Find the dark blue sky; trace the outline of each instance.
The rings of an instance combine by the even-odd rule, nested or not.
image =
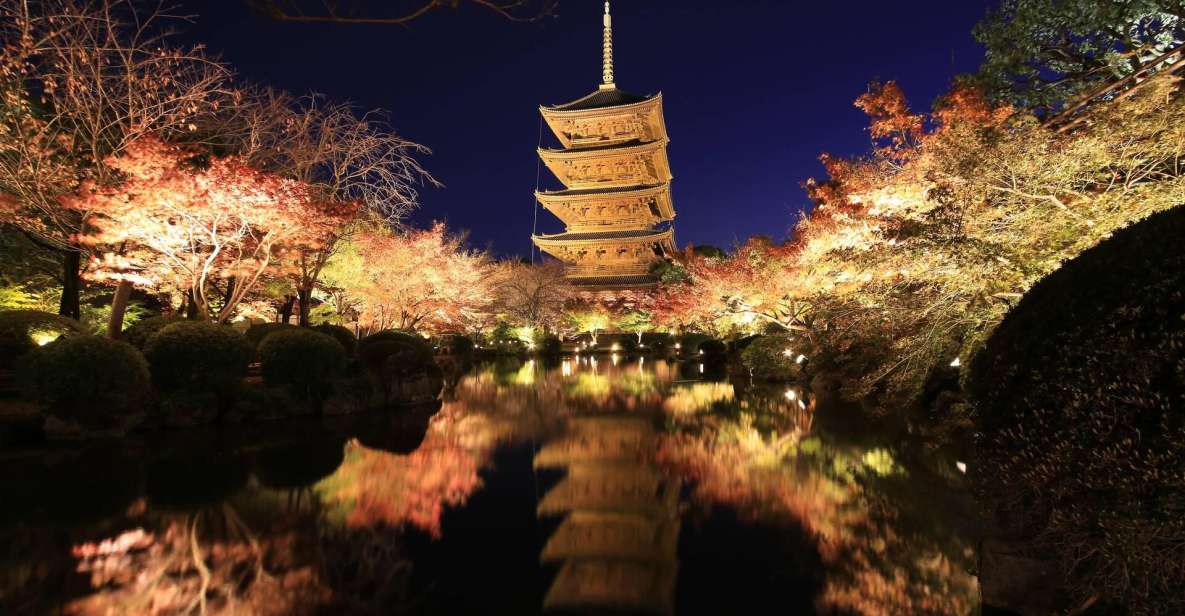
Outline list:
[[[974,71],[983,54],[969,33],[993,0],[952,0],[807,3],[787,0],[619,0],[613,5],[617,87],[639,93],[663,92],[672,169],[677,243],[714,244],[725,248],[754,233],[784,238],[807,201],[800,182],[823,171],[816,158],[822,151],[847,156],[867,150],[866,120],[851,104],[872,78],[897,79],[916,109],[926,109],[958,73]],[[600,80],[601,0],[560,0],[559,16],[540,23],[511,23],[482,10],[443,11],[413,22],[410,27],[283,23],[256,16],[237,0],[186,0],[183,7],[199,16],[184,36],[207,44],[244,78],[299,93],[317,92],[368,109],[387,109],[398,132],[433,149],[423,163],[447,188],[423,190],[416,224],[441,219],[470,232],[472,242],[502,255],[529,254],[540,105],[567,102],[594,90]],[[540,232],[560,231],[559,222],[540,209]],[[555,181],[543,169],[544,187]]]

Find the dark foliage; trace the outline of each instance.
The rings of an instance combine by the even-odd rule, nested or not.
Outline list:
[[[61,336],[70,336],[84,333],[82,326],[75,320],[54,314],[32,310],[8,310],[0,312],[0,368],[11,368],[20,357],[37,347],[37,343],[34,339],[33,334]]]
[[[297,326],[285,323],[259,323],[250,326],[244,333],[244,337],[252,349],[257,349],[262,341],[270,334],[277,331],[284,331],[296,329]]]
[[[169,325],[184,321],[182,317],[170,315],[158,315],[139,320],[122,333],[122,339],[135,347],[139,349],[143,349],[149,338],[159,330]]]
[[[1179,245],[1185,236],[1185,207],[1176,207],[1123,230],[1067,264],[1035,286],[1001,324],[971,368],[970,390],[982,436],[972,471],[980,497],[1003,519],[1016,521],[1037,555],[1058,557],[1079,603],[1092,597],[1137,613],[1185,614],[1185,559],[1180,558],[1185,546],[1185,254]]]
[[[346,352],[347,356],[352,356],[357,345],[358,339],[350,329],[339,325],[329,324],[323,324],[312,327],[313,330],[330,336],[339,342]]]
[[[148,366],[143,356],[129,344],[95,336],[73,336],[61,338],[36,350],[22,367],[21,379],[29,395],[51,413],[61,418],[74,420],[87,427],[102,428],[116,425],[126,416],[142,412],[144,404],[150,394],[150,380]]]
[[[417,363],[432,363],[434,354],[432,347],[421,337],[417,335],[394,330],[384,330],[368,336],[359,341],[357,348],[357,354],[360,361],[364,364],[371,364],[377,361],[381,361],[395,351],[406,354]]]
[[[296,395],[308,398],[319,398],[328,392],[333,378],[341,374],[347,360],[345,349],[332,336],[309,329],[295,328],[296,329],[272,332],[260,344],[258,350],[263,378],[269,385],[286,385]]]
[[[558,337],[549,335],[543,337],[538,344],[538,354],[545,357],[555,357],[560,355],[562,351],[562,342]]]
[[[251,348],[243,336],[230,327],[212,323],[187,321],[169,325],[161,329],[149,339],[144,348],[144,354],[150,365],[154,384],[164,392],[183,390],[224,394],[234,389],[245,375],[253,354]]]

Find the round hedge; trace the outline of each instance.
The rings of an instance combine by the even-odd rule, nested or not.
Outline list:
[[[330,336],[340,343],[348,355],[352,355],[356,347],[358,340],[353,331],[343,326],[331,324],[322,324],[312,327],[313,330]]]
[[[149,338],[162,328],[172,324],[184,321],[182,317],[174,315],[159,315],[139,320],[122,333],[122,339],[138,349],[143,349]]]
[[[968,383],[980,437],[971,473],[979,496],[990,510],[1024,531],[1023,541],[1039,556],[1058,558],[1077,606],[1093,596],[1109,606],[1136,613],[1185,613],[1185,564],[1179,552],[1185,541],[1185,253],[1179,246],[1185,234],[1185,208],[1178,207],[1120,231],[1068,263],[1033,287],[1004,319],[972,364]]]
[[[15,365],[17,359],[39,346],[59,337],[79,335],[86,333],[80,323],[70,318],[50,313],[32,310],[0,310],[0,367],[9,368]]]
[[[265,337],[259,346],[262,376],[268,384],[289,386],[296,392],[311,397],[316,397],[326,390],[334,377],[341,373],[347,361],[346,351],[339,342],[329,335],[308,329],[277,330]]]
[[[228,392],[240,383],[253,356],[252,349],[243,336],[230,327],[206,322],[185,321],[166,326],[150,337],[144,348],[144,353],[149,363],[154,384],[163,391],[169,392],[182,390],[221,393]]]
[[[101,337],[80,335],[61,338],[36,350],[22,367],[21,380],[28,394],[52,414],[61,418],[74,420],[87,427],[108,427],[118,424],[122,418],[141,412],[150,392],[149,368],[143,356],[130,344]]]
[[[297,329],[297,326],[285,323],[257,323],[247,328],[243,335],[252,349],[257,349],[264,338],[276,331],[284,331]]]
[[[365,354],[370,360],[376,355],[386,356],[389,349],[399,349],[412,355],[418,363],[427,363],[433,361],[434,351],[427,341],[415,334],[393,330],[385,330],[367,336],[359,341],[357,347],[357,353],[360,360]],[[379,348],[385,349],[381,354],[377,352]]]

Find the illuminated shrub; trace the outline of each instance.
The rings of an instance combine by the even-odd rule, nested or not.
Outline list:
[[[83,328],[78,322],[63,316],[32,310],[0,310],[0,368],[11,368],[16,364],[16,360],[40,345],[46,344],[60,337],[83,334]]]
[[[76,422],[87,428],[99,429],[117,427],[128,416],[141,413],[150,394],[150,379],[148,366],[143,356],[129,344],[100,337],[80,335],[61,338],[36,350],[21,368],[21,380],[28,394],[49,413],[59,418]]]
[[[336,340],[343,348],[348,356],[352,355],[358,342],[357,338],[351,330],[343,326],[331,324],[323,324],[312,327],[313,330],[330,336]]]
[[[329,389],[332,379],[341,373],[347,361],[346,351],[340,343],[329,335],[308,329],[296,328],[290,330],[276,331],[264,338],[258,349],[263,379],[270,385],[286,385],[296,395],[306,398],[322,398]]]
[[[153,383],[164,392],[180,391],[211,392],[221,395],[231,392],[245,375],[253,354],[251,348],[242,335],[230,327],[206,322],[185,321],[166,326],[150,337],[143,350],[151,368]]]
[[[801,354],[791,336],[783,334],[756,337],[751,340],[740,353],[742,364],[755,379],[774,381],[792,380],[801,376],[802,362],[797,361]]]
[[[171,315],[159,315],[139,320],[122,333],[122,339],[139,349],[143,349],[149,338],[159,330],[169,325],[184,321],[182,317]]]
[[[277,331],[284,331],[297,329],[297,326],[285,323],[259,323],[250,326],[243,334],[246,340],[252,349],[257,349],[262,341],[270,334]]]
[[[971,473],[983,502],[1018,529],[1020,543],[1031,546],[1035,556],[1058,558],[1078,605],[1093,597],[1121,612],[1185,614],[1185,564],[1179,551],[1185,540],[1185,352],[1185,257],[1179,242],[1185,235],[1185,209],[1178,207],[1118,232],[1038,283],[1006,317],[972,365],[969,387],[982,437]]]

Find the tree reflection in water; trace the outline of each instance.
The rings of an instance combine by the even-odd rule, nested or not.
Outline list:
[[[309,426],[266,426],[232,438],[225,434],[125,443],[114,451],[22,453],[1,467],[8,503],[0,530],[0,613],[141,613],[207,613],[300,614],[336,607],[359,613],[448,612],[431,587],[489,589],[488,580],[530,580],[544,567],[546,584],[493,585],[503,594],[518,594],[516,605],[631,608],[651,612],[743,611],[745,597],[772,597],[791,610],[872,614],[971,613],[977,609],[972,549],[957,517],[968,505],[956,474],[932,473],[919,455],[904,455],[899,436],[881,432],[845,435],[817,413],[809,390],[687,380],[699,371],[664,362],[581,358],[554,363],[508,362],[486,365],[456,381],[439,411],[318,420]],[[543,535],[490,545],[524,552],[528,558],[489,556],[508,563],[505,573],[458,565],[457,558],[478,561],[480,546],[452,544],[437,571],[421,559],[449,544],[449,536],[483,537],[485,518],[511,504],[476,496],[510,482],[540,482],[532,466],[555,476],[536,485],[530,515],[541,515]],[[497,596],[472,599],[498,612]],[[526,499],[527,490],[496,492]],[[475,508],[477,520],[454,515]]]

